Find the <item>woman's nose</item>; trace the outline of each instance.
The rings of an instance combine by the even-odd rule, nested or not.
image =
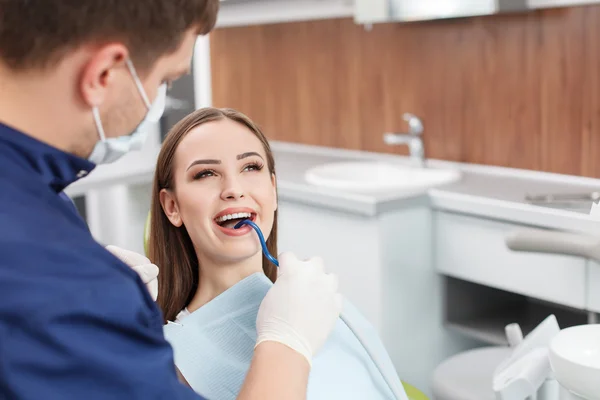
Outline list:
[[[242,186],[237,180],[233,179],[229,179],[225,181],[225,185],[221,196],[223,200],[232,200],[239,199],[244,197],[244,191]]]

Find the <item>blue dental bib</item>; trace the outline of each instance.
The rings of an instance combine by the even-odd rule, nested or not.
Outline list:
[[[164,326],[165,337],[173,347],[176,365],[192,388],[198,393],[212,400],[234,400],[240,391],[251,361],[256,340],[256,318],[260,304],[273,283],[262,273],[256,273],[244,279],[199,309],[188,315],[178,323],[170,323]],[[344,322],[338,319],[334,330],[323,347],[314,358],[309,378],[307,400],[353,399],[394,400],[393,395],[373,362],[361,344]],[[397,376],[393,365],[375,329],[355,308],[345,301],[344,314],[369,342],[383,366]]]

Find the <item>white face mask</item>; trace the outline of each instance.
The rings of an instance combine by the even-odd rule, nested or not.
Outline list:
[[[111,163],[117,160],[130,151],[135,150],[139,150],[145,142],[150,128],[150,124],[158,122],[162,116],[165,108],[167,87],[164,83],[159,86],[156,97],[152,105],[148,98],[131,60],[127,59],[126,62],[138,90],[148,110],[145,117],[131,134],[113,138],[106,138],[103,127],[97,107],[93,107],[92,112],[96,126],[100,139],[96,144],[88,160],[96,164],[102,164]]]

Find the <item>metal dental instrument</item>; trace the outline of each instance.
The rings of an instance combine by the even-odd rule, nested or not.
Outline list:
[[[384,369],[378,358],[369,346],[367,342],[356,327],[352,325],[352,323],[346,319],[342,311],[340,318],[352,332],[361,344],[375,365],[391,391],[396,400],[403,400],[407,399],[399,378],[393,374],[389,374],[387,370]],[[275,265],[279,267],[278,260],[271,255],[268,251],[264,237],[259,227],[252,221],[245,219],[239,222],[234,227],[234,229],[238,229],[245,225],[251,226],[257,234],[261,243],[263,254]]]
[[[600,192],[590,192],[588,193],[570,193],[572,194],[565,193],[559,194],[528,195],[524,196],[526,201],[532,203],[539,203],[546,204],[566,202],[586,202],[590,201],[597,202],[600,198]]]

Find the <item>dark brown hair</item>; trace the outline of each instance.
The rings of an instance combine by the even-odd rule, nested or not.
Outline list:
[[[219,6],[219,0],[0,0],[0,59],[10,68],[17,70],[49,67],[57,63],[67,52],[87,43],[99,43],[115,41],[124,43],[129,49],[131,58],[136,65],[140,65],[140,72],[152,66],[157,59],[176,50],[183,39],[183,33],[194,27],[199,35],[204,35],[211,31],[215,25]]]
[[[158,157],[152,192],[152,201],[150,213],[150,232],[148,246],[148,258],[161,269],[158,278],[159,289],[157,302],[163,313],[165,320],[174,320],[179,312],[187,306],[197,290],[199,277],[199,263],[191,240],[185,226],[177,227],[171,224],[164,212],[160,200],[160,193],[162,189],[174,190],[175,186],[173,175],[175,152],[182,139],[194,128],[205,123],[226,118],[246,126],[261,142],[266,154],[268,171],[275,176],[275,167],[273,155],[268,141],[260,129],[245,115],[235,110],[229,109],[203,108],[192,113],[177,123],[170,131],[165,139]],[[277,256],[277,210],[275,212],[272,230],[266,243],[270,253]],[[277,274],[277,268],[263,255],[263,270],[268,278],[274,282]]]

